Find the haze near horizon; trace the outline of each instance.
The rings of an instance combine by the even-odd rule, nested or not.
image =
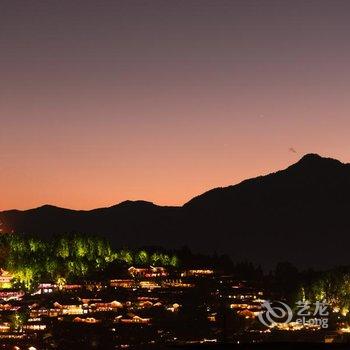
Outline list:
[[[350,10],[349,1],[299,1],[284,3],[277,1],[147,1],[64,1],[57,2],[6,0],[0,3],[0,43],[2,50],[0,65],[0,181],[1,185],[0,210],[33,208],[46,203],[74,209],[88,209],[108,206],[122,201],[143,199],[162,205],[181,205],[194,196],[214,187],[231,185],[246,179],[284,168],[298,160],[305,153],[313,152],[345,161],[349,161],[350,99],[350,79],[348,65],[350,54],[348,14]]]

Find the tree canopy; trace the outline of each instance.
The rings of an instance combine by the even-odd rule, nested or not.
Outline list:
[[[39,281],[48,280],[54,281],[63,280],[72,280],[87,277],[94,272],[101,271],[113,264],[130,266],[133,264],[141,266],[151,265],[150,264],[175,267],[178,266],[178,258],[174,255],[156,252],[149,252],[145,250],[131,250],[127,249],[117,250],[113,250],[108,241],[100,237],[75,234],[58,236],[49,241],[41,240],[32,236],[13,234],[9,234],[0,236],[0,248],[3,253],[2,260],[3,267],[12,273],[16,282],[27,289],[32,289]]]

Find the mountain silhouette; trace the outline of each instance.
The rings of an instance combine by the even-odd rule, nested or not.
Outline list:
[[[12,232],[33,233],[47,238],[60,233],[75,232],[104,235],[117,247],[138,247],[146,245],[157,245],[169,248],[178,248],[185,245],[196,251],[207,253],[219,252],[228,254],[236,261],[247,260],[259,263],[266,267],[271,267],[279,261],[289,261],[301,267],[325,268],[330,266],[350,264],[350,165],[331,158],[324,158],[316,154],[308,154],[286,169],[268,175],[246,180],[236,185],[222,188],[216,188],[194,198],[181,207],[164,207],[143,201],[126,201],[114,206],[87,211],[70,210],[47,205],[34,209],[23,211],[13,210],[0,212],[0,218],[2,231]]]

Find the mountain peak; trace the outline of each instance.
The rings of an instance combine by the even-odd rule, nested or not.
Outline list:
[[[186,245],[199,252],[208,252],[213,249],[234,256],[236,261],[250,260],[264,264],[273,264],[282,260],[288,260],[301,266],[319,266],[344,265],[349,263],[348,247],[350,243],[348,215],[350,192],[350,165],[331,158],[326,158],[316,154],[306,154],[298,162],[286,169],[245,181],[237,185],[214,189],[194,198],[182,207],[161,207],[145,201],[125,201],[113,207],[84,211],[76,211],[46,206],[32,210],[0,212],[1,228],[3,232],[34,233],[40,237],[50,238],[63,233],[78,232],[89,234],[100,234],[111,240],[112,244],[117,247],[127,246],[132,247],[159,245],[172,249]]]
[[[325,158],[316,153],[307,153],[309,154],[305,154],[301,159],[301,161],[315,161],[323,159],[325,159]]]
[[[304,155],[299,161],[290,167],[291,168],[318,168],[333,167],[337,167],[345,165],[346,164],[344,164],[338,160],[331,158],[323,157],[318,154],[313,153],[309,153],[309,154]]]

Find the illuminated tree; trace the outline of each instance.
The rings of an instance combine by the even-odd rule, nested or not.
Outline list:
[[[59,257],[64,258],[68,258],[69,256],[70,251],[69,246],[69,240],[63,237],[56,242],[56,255]]]
[[[63,278],[66,281],[84,277],[96,272],[105,270],[113,265],[122,264],[132,265],[134,262],[141,265],[145,265],[150,264],[176,267],[179,261],[175,255],[171,257],[166,254],[155,252],[151,254],[145,250],[140,250],[134,254],[129,250],[125,249],[118,251],[113,251],[109,243],[104,239],[97,237],[81,235],[66,235],[57,237],[48,242],[43,241],[31,236],[12,234],[8,235],[0,236],[0,251],[4,253],[2,257],[3,261],[2,267],[11,272],[14,276],[14,282],[29,290],[33,289],[38,281],[55,281],[59,278]]]
[[[157,253],[153,253],[151,256],[151,263],[152,265],[156,265],[159,264],[159,263],[161,259],[161,255]]]
[[[15,312],[15,313],[11,315],[10,320],[11,329],[16,332],[21,332],[22,330],[23,324],[27,321],[28,317],[28,314],[25,312]]]
[[[37,274],[36,275],[36,271],[33,267],[27,266],[29,267],[23,267],[22,269],[18,270],[14,273],[14,279],[19,283],[29,290],[32,289],[34,280]]]
[[[148,253],[144,250],[142,250],[138,252],[135,259],[137,264],[144,265],[148,264],[149,260],[149,258]]]
[[[65,278],[61,276],[57,278],[56,283],[60,291],[61,290],[63,289],[63,288],[66,284],[67,283],[66,278]]]
[[[160,254],[160,262],[162,266],[166,266],[170,265],[170,257],[166,254]]]
[[[170,266],[174,267],[178,267],[179,263],[179,261],[176,255],[173,255],[170,260]]]
[[[131,265],[133,262],[133,258],[131,252],[127,250],[121,250],[118,255],[118,259],[123,262],[128,263],[126,264]]]
[[[83,237],[75,236],[73,239],[72,245],[73,247],[73,254],[78,257],[81,258],[87,255],[88,248],[87,240],[82,238]]]

